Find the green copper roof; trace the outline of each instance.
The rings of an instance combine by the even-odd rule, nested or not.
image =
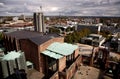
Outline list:
[[[41,53],[43,53],[43,54],[55,59],[59,59],[63,57],[63,56],[54,52],[52,52],[47,50]]]
[[[45,51],[42,52],[43,54],[56,59],[60,59],[61,57],[69,55],[73,53],[78,47],[77,45],[67,44],[69,43],[63,43],[55,42],[53,43],[49,46],[48,47]]]
[[[10,53],[9,51],[7,55],[4,55],[3,60],[14,60],[15,58],[19,58],[21,54],[20,52],[22,51],[15,52],[17,51],[11,51]]]
[[[49,46],[48,46],[47,50],[55,52],[61,55],[65,55],[66,56],[71,54],[79,47],[76,45],[66,43],[62,43],[56,42],[54,43],[53,43]]]

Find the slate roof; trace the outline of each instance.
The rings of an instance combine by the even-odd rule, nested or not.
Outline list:
[[[24,31],[17,31],[9,33],[6,34],[6,35],[14,38],[15,37],[17,39],[28,39],[35,43],[35,44],[39,45],[55,37],[59,37],[59,35],[55,34],[45,34],[33,31],[26,31],[22,30]]]

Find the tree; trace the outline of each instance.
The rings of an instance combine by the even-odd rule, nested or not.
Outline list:
[[[73,43],[73,40],[71,35],[67,35],[64,40],[65,42],[69,43]]]
[[[82,38],[90,34],[90,30],[87,28],[84,29],[80,31],[74,31],[74,32],[70,34],[65,37],[65,42],[72,43],[76,43],[80,42],[81,38]]]
[[[49,27],[49,32],[52,33],[60,33],[60,30],[57,28],[51,27],[50,29]]]
[[[110,41],[112,37],[112,33],[111,32],[107,30],[104,30],[99,33],[104,37],[106,37],[106,40],[109,41]]]

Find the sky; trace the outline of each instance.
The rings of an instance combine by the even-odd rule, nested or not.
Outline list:
[[[42,10],[44,13],[44,15],[54,15],[52,16],[56,15],[71,16],[120,16],[120,0],[0,0],[0,16],[18,16],[23,14],[26,15],[33,15],[33,12],[38,12]],[[40,6],[42,6],[42,9],[40,9]]]

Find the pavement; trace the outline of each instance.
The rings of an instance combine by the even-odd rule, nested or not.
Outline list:
[[[102,79],[102,75],[103,75],[99,69],[92,67],[88,66],[84,66],[84,64],[82,67],[81,65],[75,74],[74,79]]]
[[[38,71],[34,69],[31,69],[27,71],[27,79],[44,79],[44,74],[39,72]]]

